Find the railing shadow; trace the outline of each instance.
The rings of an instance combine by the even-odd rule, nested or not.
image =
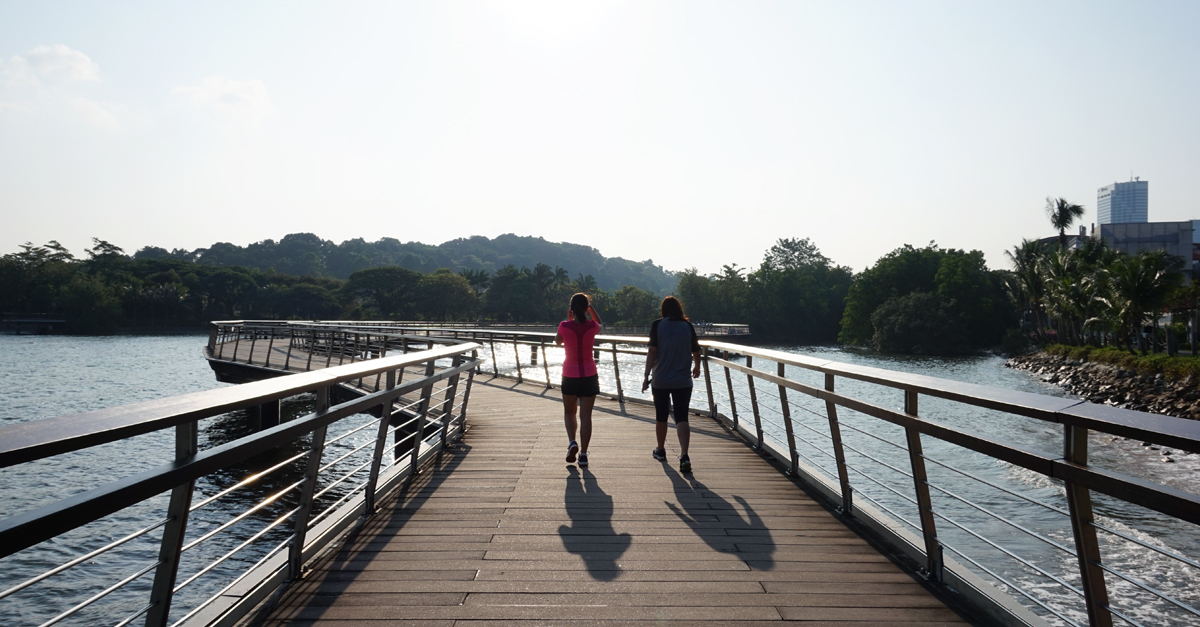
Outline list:
[[[664,464],[664,471],[672,483],[677,503],[665,502],[668,508],[674,513],[714,550],[724,553],[737,554],[754,570],[773,570],[775,566],[774,554],[776,545],[767,527],[751,505],[741,496],[733,495],[737,507],[715,493],[694,477],[681,475],[672,466]],[[713,523],[704,521],[714,517],[717,525],[725,534],[717,535],[702,532],[713,529]],[[746,518],[742,518],[739,508],[746,512]]]
[[[627,533],[616,533],[612,523],[614,509],[613,498],[601,489],[594,475],[585,468],[570,466],[565,484],[564,495],[565,507],[572,524],[559,526],[559,533],[566,551],[581,557],[594,580],[611,581],[617,578],[620,573],[617,561],[632,544],[632,536]]]

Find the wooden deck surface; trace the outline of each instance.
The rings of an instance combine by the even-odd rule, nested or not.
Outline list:
[[[692,475],[677,473],[675,431],[668,435],[668,464],[652,459],[654,421],[650,408],[631,404],[623,415],[615,401],[598,400],[588,468],[565,463],[566,442],[559,391],[484,375],[476,378],[467,415],[470,428],[461,443],[418,477],[407,490],[382,504],[383,511],[281,596],[273,610],[261,620],[267,625],[547,625],[752,625],[804,620],[809,625],[963,625],[967,622],[823,508],[735,436],[710,419],[692,416]]]

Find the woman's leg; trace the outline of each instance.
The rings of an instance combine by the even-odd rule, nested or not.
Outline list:
[[[592,431],[592,414],[596,396],[587,396],[585,397],[579,397],[579,419],[580,441],[581,453],[587,453]]]
[[[579,396],[563,394],[564,420],[569,442],[576,440],[576,431],[577,427],[576,414],[579,398]]]
[[[688,387],[676,390],[672,390],[671,394],[677,434],[680,446],[680,457],[687,460],[690,440],[690,428],[688,420],[688,413],[692,388]]]
[[[670,408],[670,391],[657,388],[651,388],[652,395],[656,414],[656,430],[657,448],[661,450],[665,450],[665,441],[668,430],[668,426],[667,422],[669,418]]]

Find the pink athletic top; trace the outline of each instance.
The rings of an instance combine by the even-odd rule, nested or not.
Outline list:
[[[594,339],[600,328],[600,324],[593,320],[583,324],[573,320],[560,322],[557,332],[562,338],[565,351],[565,358],[562,373],[562,377],[575,378],[597,376],[597,369],[593,357]]]

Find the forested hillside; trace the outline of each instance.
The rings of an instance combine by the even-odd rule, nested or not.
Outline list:
[[[359,238],[336,244],[310,233],[288,234],[277,242],[269,239],[242,247],[228,243],[217,243],[208,248],[169,251],[148,245],[135,253],[134,260],[173,259],[214,266],[231,267],[236,266],[291,275],[346,279],[354,272],[375,267],[396,266],[429,274],[441,268],[448,268],[455,272],[466,270],[482,270],[492,275],[507,265],[532,268],[540,263],[569,269],[580,277],[591,275],[600,288],[615,291],[628,284],[655,293],[665,293],[674,289],[675,277],[651,260],[636,262],[621,258],[605,258],[597,249],[579,244],[550,242],[540,237],[505,234],[492,239],[481,236],[462,238],[435,245],[384,238],[372,243]]]

